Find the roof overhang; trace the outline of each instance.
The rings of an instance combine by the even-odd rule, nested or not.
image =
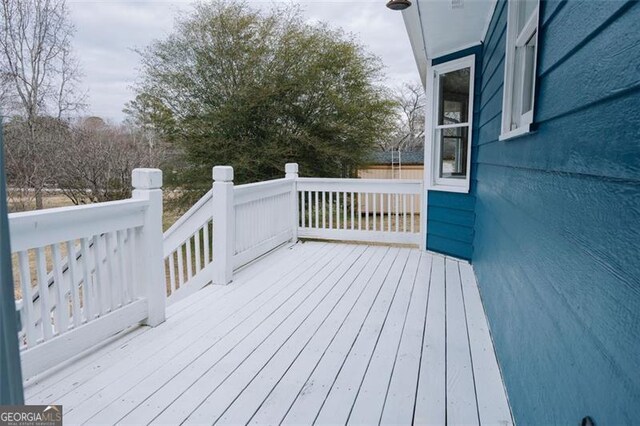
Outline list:
[[[483,41],[496,4],[496,0],[413,0],[413,5],[402,12],[405,24],[423,84],[425,83],[426,67],[430,60],[479,44]]]

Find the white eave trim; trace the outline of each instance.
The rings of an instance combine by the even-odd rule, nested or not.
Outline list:
[[[405,25],[414,56],[418,69],[423,87],[426,87],[426,71],[428,64],[428,57],[420,13],[420,6],[418,1],[416,1],[414,7],[410,7],[402,12]]]

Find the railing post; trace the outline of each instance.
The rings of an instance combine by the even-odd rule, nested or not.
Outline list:
[[[297,183],[299,167],[297,163],[287,163],[285,166],[285,178],[293,180],[292,184],[291,203],[290,207],[292,214],[291,220],[292,222],[291,226],[292,228],[292,241],[297,241],[298,235],[299,213],[298,198],[297,187]]]
[[[141,169],[132,170],[133,199],[148,200],[149,206],[145,213],[143,225],[139,233],[139,239],[136,246],[138,253],[138,268],[141,272],[138,276],[140,286],[139,288],[146,298],[148,303],[148,316],[145,323],[150,326],[156,326],[165,321],[166,295],[166,290],[163,254],[163,241],[162,218],[163,213],[162,180],[162,172],[158,169]]]
[[[231,282],[233,278],[233,259],[235,248],[235,222],[233,168],[229,166],[215,166],[213,169],[213,189],[212,193],[213,213],[213,250],[214,272],[213,283],[225,285]]]

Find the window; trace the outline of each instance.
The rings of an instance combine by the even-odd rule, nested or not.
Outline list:
[[[539,0],[508,0],[508,14],[504,89],[501,140],[529,132],[533,119],[538,31],[538,20]]]
[[[474,55],[433,67],[433,110],[431,142],[431,189],[460,192],[468,192],[469,187],[471,136],[472,130],[474,62]]]

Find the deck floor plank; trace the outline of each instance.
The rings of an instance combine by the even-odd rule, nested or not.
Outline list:
[[[375,288],[375,295],[365,303],[360,304],[348,319],[346,324],[327,349],[309,376],[301,378],[297,381],[290,379],[295,385],[291,387],[298,392],[293,396],[293,400],[289,405],[278,405],[278,399],[265,403],[258,414],[252,419],[252,423],[271,424],[283,422],[287,424],[308,424],[313,422],[345,360],[352,349],[357,337],[361,332],[367,320],[372,314],[374,306],[389,292],[385,289],[393,286],[386,278],[390,269],[400,254],[399,249],[391,249],[381,262],[376,274],[368,286]],[[280,393],[286,393],[287,389],[280,389]]]
[[[266,367],[275,374],[284,375],[283,365],[289,360],[291,356],[303,349],[305,342],[309,340],[340,305],[342,301],[346,299],[348,304],[349,297],[355,293],[353,284],[371,258],[365,250],[355,259],[351,262],[345,262],[344,268],[336,268],[323,287],[330,287],[329,292],[322,297],[319,303],[310,309],[301,309],[301,313],[305,318],[301,321],[293,319],[275,333],[253,354],[251,359],[244,363],[229,380],[225,381],[224,386],[219,388],[207,398],[197,411],[190,416],[188,420],[198,423],[212,419],[217,422],[232,404],[238,402],[238,408],[244,409],[252,407],[241,404],[245,399],[238,401],[238,397],[259,373]]]
[[[375,312],[368,320],[358,337],[351,352],[347,356],[315,421],[320,424],[343,424],[347,422],[361,383],[370,360],[374,352],[390,310],[398,290],[401,278],[411,250],[406,249],[401,251],[400,255],[391,268],[387,278],[390,284],[388,291],[374,308]]]
[[[156,328],[136,327],[73,359],[63,366],[29,380],[25,391],[28,404],[64,404],[65,423],[136,424],[313,424],[460,424],[512,424],[511,414],[472,266],[465,262],[408,248],[316,242],[306,242],[279,249],[237,272],[231,285],[209,286],[172,304],[167,311],[167,321]]]
[[[331,290],[322,284],[326,282],[332,283],[332,273],[350,265],[362,253],[362,248],[355,249],[351,247],[347,254],[336,255],[334,263],[317,274],[311,271],[303,279],[305,286],[266,321],[240,345],[222,359],[215,367],[208,370],[194,382],[155,419],[153,423],[164,424],[175,424],[184,421],[203,405],[209,396],[214,392],[249,358],[257,351],[258,355],[250,360],[251,366],[255,365],[255,359],[269,350],[270,346],[292,331],[291,327],[295,327],[296,323],[305,319],[311,309],[320,303],[323,296]],[[250,367],[246,367],[239,372],[244,373]],[[207,409],[206,404],[203,410]]]
[[[367,303],[363,301],[370,293],[368,284],[376,270],[376,266],[389,249],[385,247],[376,247],[363,266],[354,277],[346,275],[341,279],[348,282],[339,285],[349,285],[348,290],[334,307],[329,315],[325,316],[312,334],[299,330],[294,338],[284,346],[280,348],[276,356],[267,363],[257,376],[252,380],[237,398],[217,421],[224,424],[247,424],[277,384],[285,377],[287,372],[292,369],[296,375],[302,376],[307,374],[313,367],[344,324],[348,316],[359,303]],[[279,400],[276,405],[285,405],[286,401]]]
[[[303,258],[299,264],[292,264],[290,269],[284,269],[275,273],[272,281],[260,279],[248,287],[244,285],[234,292],[230,293],[224,301],[213,301],[214,309],[205,309],[192,315],[193,322],[186,322],[186,327],[176,327],[164,333],[157,333],[154,340],[146,341],[134,347],[131,355],[91,379],[64,396],[60,400],[65,406],[68,419],[84,420],[106,409],[120,396],[154,373],[160,375],[166,374],[170,370],[164,367],[168,364],[172,366],[188,365],[191,360],[203,350],[213,345],[231,329],[239,325],[249,315],[263,311],[259,309],[280,291],[285,291],[287,287],[295,291],[295,276],[314,268],[322,269],[324,265],[322,256],[314,256],[310,258]],[[163,330],[157,327],[148,333]],[[184,347],[190,347],[189,351],[185,353]]]
[[[446,348],[447,353],[446,366],[447,388],[447,421],[453,424],[461,424],[470,425],[479,423],[472,366],[462,293],[461,281],[457,262],[447,259],[446,264]]]
[[[368,365],[349,416],[347,421],[357,424],[378,424],[380,420],[400,343],[414,288],[420,259],[420,252],[412,251],[402,273],[397,294],[393,301],[374,351]]]
[[[192,304],[190,310],[177,312],[168,318],[161,328],[150,329],[145,327],[144,336],[124,345],[118,345],[115,341],[113,346],[105,351],[96,352],[73,364],[68,371],[74,371],[61,378],[59,373],[47,378],[40,382],[26,388],[33,392],[26,397],[34,403],[45,404],[52,400],[59,401],[82,386],[96,385],[106,375],[107,381],[115,379],[127,371],[126,369],[136,359],[147,360],[143,357],[163,350],[158,345],[164,337],[191,332],[205,322],[211,324],[215,322],[216,317],[223,318],[228,309],[219,307],[226,306],[234,307],[229,302],[236,301],[249,303],[260,294],[261,289],[255,288],[270,283],[260,273],[252,275],[248,271],[245,278],[239,276],[233,286],[225,286],[222,291],[211,291],[206,287],[194,298],[189,298]],[[299,254],[299,262],[293,263],[291,258],[274,258],[272,271],[280,271],[273,274],[273,279],[286,276],[292,269],[312,259],[315,252],[326,245],[316,244],[296,245],[294,252]],[[72,395],[68,400],[70,403],[69,408],[79,400]],[[290,265],[280,263],[288,260]],[[264,265],[255,265],[261,269]]]
[[[130,414],[134,409],[138,412],[123,420],[134,423],[142,423],[144,418],[149,421],[159,413],[158,407],[164,408],[180,395],[181,391],[188,388],[223,357],[236,348],[247,336],[258,328],[291,298],[299,297],[306,290],[297,284],[300,276],[313,272],[320,273],[345,250],[353,250],[353,247],[343,247],[333,253],[326,251],[316,253],[319,260],[311,265],[302,264],[297,266],[288,278],[265,286],[266,290],[253,304],[246,305],[227,318],[219,327],[212,328],[208,334],[193,340],[188,352],[183,350],[184,344],[175,344],[176,355],[170,358],[171,363],[163,359],[159,365],[152,365],[147,369],[137,371],[119,381],[118,386],[112,386],[107,390],[112,391],[110,403],[98,413],[101,418],[117,420]],[[89,403],[84,405],[89,409],[93,404]]]
[[[415,280],[415,286],[401,337],[401,341],[393,368],[391,380],[386,396],[380,424],[408,424],[412,422],[417,389],[417,381],[422,350],[422,340],[424,333],[426,311],[428,302],[430,278],[432,263],[432,256],[422,255]]]
[[[425,322],[426,323],[423,344],[420,369],[418,379],[418,388],[414,411],[414,423],[419,424],[445,424],[447,419],[446,414],[446,373],[445,288],[445,261],[443,257],[433,257],[429,292]]]
[[[507,424],[512,422],[511,413],[506,395],[503,391],[503,385],[486,318],[476,281],[471,265],[467,264],[459,264],[460,270],[471,352],[473,361],[474,376],[477,392],[478,410],[481,424]]]

